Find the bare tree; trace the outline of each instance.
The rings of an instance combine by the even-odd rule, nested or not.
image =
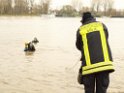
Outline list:
[[[107,16],[111,15],[112,9],[113,11],[113,7],[114,1],[112,0],[92,0],[91,7],[92,12],[93,12],[97,15],[99,15],[103,10],[103,14],[101,14]]]
[[[30,7],[29,12],[31,15],[33,13],[34,1],[35,0],[31,0],[27,1],[29,2],[29,9]]]
[[[15,0],[15,4],[14,11],[15,14],[28,14],[29,12],[29,10],[28,3],[29,5],[28,0]]]
[[[98,13],[100,10],[100,8],[102,4],[101,5],[102,1],[101,3],[102,0],[92,0],[91,5],[91,11],[94,12]]]
[[[40,13],[44,14],[48,14],[49,13],[49,9],[51,0],[41,0],[40,3],[40,7],[42,12]]]
[[[71,3],[72,7],[78,11],[80,11],[82,9],[83,5],[82,0],[72,0]]]
[[[13,0],[0,0],[0,14],[11,14],[12,10],[12,5],[11,7],[12,1]]]
[[[102,0],[103,7],[104,11],[104,15],[106,16],[111,15],[112,9],[113,9],[114,1],[112,0]]]
[[[3,7],[4,7],[2,0],[0,0],[0,14],[3,14],[3,9],[4,11]]]

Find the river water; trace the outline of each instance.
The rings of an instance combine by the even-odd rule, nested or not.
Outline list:
[[[78,69],[80,66],[81,62],[79,61],[80,57],[80,52],[76,49],[75,44],[76,36],[76,32],[78,28],[81,24],[80,22],[80,18],[58,18],[26,17],[0,17],[0,93],[70,93],[83,93],[84,89],[83,85],[79,85],[77,82],[77,77]],[[112,51],[114,59],[114,63],[116,71],[110,75],[111,80],[110,85],[108,91],[110,93],[124,93],[124,81],[123,79],[124,75],[123,70],[124,72],[124,67],[123,63],[124,59],[124,19],[114,18],[113,19],[107,18],[98,18],[97,20],[101,21],[107,25],[109,32],[109,41]],[[34,37],[38,37],[39,43],[35,45],[36,49],[37,50],[33,53],[26,53],[23,51],[25,42],[29,42],[33,40]]]

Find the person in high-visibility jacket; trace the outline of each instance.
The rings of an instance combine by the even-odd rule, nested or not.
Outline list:
[[[95,17],[89,12],[84,12],[82,16],[82,21],[81,19],[82,26],[78,29],[76,37],[76,45],[77,49],[81,51],[82,57],[81,56],[82,65],[81,67],[82,71],[83,81],[85,92],[86,93],[106,93],[109,83],[109,73],[114,71],[113,62],[112,62],[113,60],[111,50],[109,46],[108,39],[108,32],[107,28],[103,23],[96,21]]]
[[[34,52],[36,50],[34,44],[31,42],[27,43],[25,43],[25,47],[24,51],[27,52]]]

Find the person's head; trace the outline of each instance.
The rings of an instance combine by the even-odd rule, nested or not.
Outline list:
[[[92,19],[94,19],[94,16],[90,13],[92,12],[84,12],[82,15],[81,23],[84,23]]]
[[[35,38],[34,36],[34,40],[37,40],[36,36]]]

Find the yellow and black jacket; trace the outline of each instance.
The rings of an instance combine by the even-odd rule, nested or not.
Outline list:
[[[80,50],[82,54],[82,59],[81,57],[82,63],[82,74],[85,75],[91,74],[104,71],[110,71],[110,72],[114,71],[112,60],[112,56],[108,41],[108,33],[107,29],[104,24],[99,22],[93,21],[90,22],[85,24],[81,26],[77,32],[77,34],[76,47]]]

